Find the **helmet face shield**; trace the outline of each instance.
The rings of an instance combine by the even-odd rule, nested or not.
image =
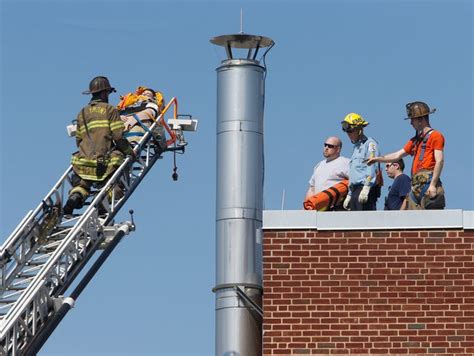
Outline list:
[[[345,121],[343,121],[342,124],[342,130],[347,133],[353,132],[356,128],[356,126],[352,125]]]

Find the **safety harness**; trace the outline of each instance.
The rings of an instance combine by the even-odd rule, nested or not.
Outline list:
[[[133,104],[120,110],[120,115],[131,115],[137,122],[144,131],[144,132],[133,131],[124,133],[124,137],[141,137],[151,130],[141,121],[136,113],[146,110],[150,109],[154,112],[153,116],[148,117],[154,122],[156,121],[156,117],[158,117],[158,111],[154,107],[148,106],[149,101],[141,101],[141,100]]]
[[[124,133],[124,137],[129,137],[136,136],[140,137],[145,135],[145,133],[150,131],[148,127],[139,119],[138,115],[134,114],[132,114],[133,117],[145,132],[136,132],[138,131],[126,132]]]
[[[431,129],[424,135],[421,146],[421,150],[420,155],[418,160],[421,161],[423,160],[426,148],[427,142],[430,136],[434,130],[432,129]]]
[[[423,176],[427,178],[425,183],[421,183],[422,185],[420,192],[418,197],[415,196],[413,189],[410,191],[410,195],[413,200],[419,204],[420,204],[423,197],[426,193],[432,180],[433,174],[432,172],[430,173],[424,173]],[[419,149],[421,149],[420,154],[418,158],[418,162],[422,162],[424,157],[425,152],[426,150],[427,142],[430,136],[434,131],[433,129],[430,129],[423,137],[420,143],[417,144],[415,150],[415,156]],[[414,174],[412,178],[412,185],[416,184],[420,184],[420,182],[415,182],[417,174]],[[412,171],[413,173],[413,168],[415,164],[415,158],[412,164]],[[415,136],[412,140],[419,140],[419,138]]]

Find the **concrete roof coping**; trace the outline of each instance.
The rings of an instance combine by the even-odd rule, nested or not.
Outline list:
[[[328,212],[322,212],[299,210],[271,210],[263,211],[263,230],[269,230],[279,229],[281,230],[306,229],[329,230],[393,230],[416,229],[474,229],[474,211],[465,211],[458,209],[452,209],[448,210],[374,211],[364,211],[352,212],[348,211]]]

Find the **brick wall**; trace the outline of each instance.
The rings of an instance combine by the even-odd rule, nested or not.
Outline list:
[[[474,355],[474,230],[418,231],[365,231],[327,232],[312,230],[296,231],[265,230],[263,244],[264,290],[263,355],[328,355],[339,354],[362,355]]]

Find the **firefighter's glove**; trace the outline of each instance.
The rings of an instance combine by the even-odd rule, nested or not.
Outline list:
[[[132,148],[130,145],[130,143],[124,138],[120,138],[120,139],[116,141],[116,148],[125,155],[129,155],[132,154],[133,149]]]
[[[350,207],[351,195],[348,194],[345,199],[343,203],[343,208],[346,210],[350,210]]]
[[[362,189],[359,195],[358,200],[359,203],[364,204],[368,201],[368,198],[371,186],[365,185]]]
[[[131,161],[135,161],[137,156],[133,149],[132,149],[127,156],[128,157],[132,158],[131,159]]]

